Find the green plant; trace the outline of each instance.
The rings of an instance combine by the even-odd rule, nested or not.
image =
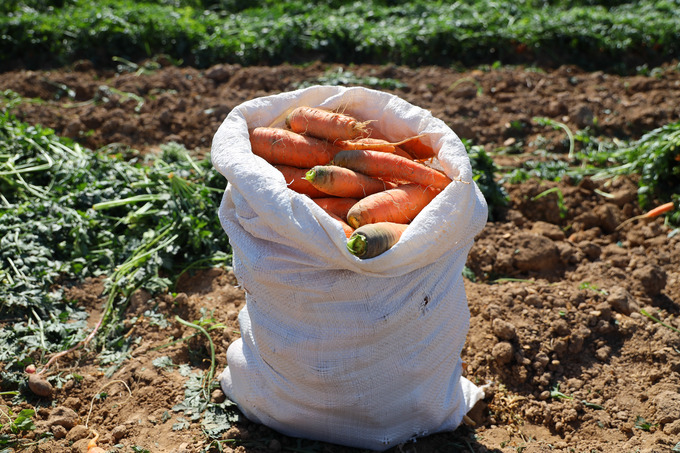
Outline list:
[[[496,177],[498,168],[491,157],[486,152],[482,146],[476,145],[470,145],[470,143],[464,140],[473,170],[473,178],[484,196],[487,202],[489,209],[489,220],[493,221],[499,214],[502,208],[506,206],[509,201],[509,197],[506,191]]]
[[[533,197],[532,196],[532,201],[535,201],[543,197],[554,193],[557,197],[557,201],[559,212],[560,218],[565,218],[568,212],[568,208],[565,203],[563,193],[559,187],[554,187],[544,191]]]
[[[18,413],[14,413],[10,408],[5,411],[0,408],[0,447],[2,447],[2,451],[15,451],[10,449],[25,447],[27,443],[23,436],[28,432],[35,430],[35,425],[32,418],[35,414],[34,409],[23,409]]]
[[[208,160],[198,162],[191,158],[187,150],[176,144],[164,145],[160,154],[143,161],[133,158],[129,162],[105,149],[94,152],[83,149],[69,140],[57,137],[49,129],[23,124],[6,112],[0,119],[0,299],[1,315],[18,317],[19,321],[6,324],[0,331],[0,358],[11,372],[8,379],[17,385],[22,367],[32,362],[36,352],[40,360],[53,353],[45,368],[64,352],[85,346],[103,329],[102,362],[116,366],[126,357],[127,340],[120,333],[123,328],[117,320],[133,291],[142,287],[154,294],[172,287],[176,276],[198,267],[230,265],[230,247],[216,215],[225,183]],[[58,283],[74,282],[91,276],[105,276],[107,301],[103,315],[88,335],[86,312],[71,301],[64,301]]]
[[[632,142],[613,151],[608,150],[605,154],[610,165],[594,174],[592,179],[605,179],[625,174],[640,174],[638,194],[640,206],[644,209],[650,206],[655,199],[666,201],[670,200],[675,195],[680,194],[680,167],[677,163],[680,155],[680,122],[674,122],[655,129],[645,134],[638,140]]]

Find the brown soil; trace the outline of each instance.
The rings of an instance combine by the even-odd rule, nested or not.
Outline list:
[[[463,356],[468,365],[466,377],[487,388],[485,403],[470,414],[477,425],[431,436],[394,448],[394,452],[470,451],[475,452],[669,452],[680,442],[680,334],[668,327],[680,328],[680,235],[670,238],[662,220],[636,222],[618,232],[615,227],[623,220],[638,213],[635,178],[624,178],[608,183],[586,180],[578,184],[529,182],[506,187],[512,199],[509,209],[480,233],[467,261],[478,279],[465,282],[471,313],[471,326]],[[201,318],[201,309],[214,310],[214,318],[229,327],[210,332],[217,348],[218,370],[224,369],[227,345],[238,336],[237,312],[244,306],[243,293],[228,270],[216,269],[181,278],[176,293],[154,298],[139,292],[125,314],[136,344],[127,361],[110,376],[104,374],[94,353],[75,353],[59,361],[58,370],[84,376],[65,383],[51,398],[38,402],[38,432],[53,431],[54,438],[33,448],[36,452],[85,452],[89,425],[101,433],[99,444],[110,451],[200,452],[209,445],[196,422],[178,430],[180,414],[171,408],[183,399],[186,378],[177,367],[160,369],[152,361],[166,355],[176,364],[191,363],[195,371],[205,370],[207,343],[201,336],[169,345],[172,338],[188,337],[196,332],[173,321],[176,314],[190,320]],[[516,166],[538,147],[561,156],[568,152],[564,132],[535,124],[531,118],[541,115],[563,122],[573,131],[587,127],[609,137],[631,138],[680,118],[680,70],[671,64],[647,76],[622,77],[565,66],[551,72],[518,67],[460,72],[446,68],[344,67],[356,75],[398,79],[407,86],[392,92],[444,119],[460,136],[491,150],[515,150],[495,157],[499,166]],[[314,80],[330,67],[324,65],[261,67],[217,66],[204,70],[166,66],[150,72],[122,73],[95,69],[82,62],[72,68],[44,72],[18,71],[0,74],[0,90],[11,89],[37,102],[20,104],[13,112],[24,121],[46,125],[94,150],[117,142],[148,153],[167,141],[179,141],[198,155],[206,156],[217,127],[232,108],[248,99],[294,89],[299,82]],[[282,436],[243,419],[224,435],[223,452],[298,451],[348,452],[355,450]],[[102,306],[102,280],[91,280],[69,290],[68,297],[88,306],[94,320]],[[567,211],[561,218],[557,195],[531,201],[532,197],[555,185],[561,189]],[[141,315],[154,305],[171,322],[167,329]],[[642,315],[640,308],[666,323],[667,327]],[[550,396],[556,385],[567,399]],[[105,391],[107,398],[94,398]]]

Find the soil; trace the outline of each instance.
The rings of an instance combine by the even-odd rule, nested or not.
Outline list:
[[[639,213],[634,176],[606,182],[589,180],[549,183],[533,181],[507,186],[511,204],[479,234],[467,261],[476,278],[465,282],[472,320],[463,356],[467,378],[485,387],[486,397],[456,432],[436,434],[392,448],[392,452],[667,452],[680,450],[680,334],[671,328],[680,328],[680,234],[670,238],[662,219],[634,222],[617,231],[619,222]],[[127,72],[97,68],[83,61],[71,67],[45,71],[13,71],[0,74],[0,91],[10,89],[35,102],[24,102],[12,110],[23,121],[43,124],[91,149],[124,145],[149,154],[164,142],[179,141],[198,156],[207,156],[214,133],[232,108],[249,99],[290,90],[339,66],[359,77],[392,78],[405,85],[390,91],[442,118],[458,135],[491,151],[498,166],[515,167],[539,149],[564,157],[569,148],[564,132],[536,124],[531,118],[544,116],[560,121],[574,131],[586,128],[609,137],[632,138],[680,118],[680,74],[677,63],[660,67],[647,75],[621,76],[566,66],[551,71],[519,66],[459,71],[440,67],[355,66],[327,65],[256,67],[220,65],[203,70],[166,65],[146,71]],[[158,368],[153,361],[166,355],[175,364],[190,363],[193,370],[206,371],[207,341],[201,336],[173,343],[196,332],[174,321],[175,314],[190,320],[199,319],[205,309],[228,328],[212,331],[219,371],[226,365],[226,347],[239,336],[237,313],[245,304],[244,295],[229,269],[215,269],[181,277],[176,293],[153,297],[138,291],[127,310],[125,320],[136,342],[128,360],[110,375],[104,373],[94,352],[78,352],[58,360],[57,372],[76,372],[83,378],[68,380],[49,397],[31,401],[37,411],[38,433],[52,432],[55,437],[31,448],[39,452],[85,452],[90,426],[100,433],[99,445],[109,451],[196,452],[209,448],[198,423],[183,423],[172,407],[183,400],[187,377],[176,367]],[[358,450],[283,436],[266,427],[242,419],[223,435],[222,452],[300,451],[347,452]],[[94,321],[102,307],[103,280],[91,279],[68,289],[68,297],[87,307]],[[170,323],[166,328],[143,315],[152,306]],[[563,193],[563,217],[557,195],[531,199],[552,186]],[[665,324],[649,319],[642,310]]]

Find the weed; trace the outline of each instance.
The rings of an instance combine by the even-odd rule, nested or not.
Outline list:
[[[562,192],[559,187],[553,187],[542,192],[532,198],[532,201],[535,201],[545,196],[555,193],[557,196],[557,201],[559,212],[560,218],[565,218],[568,212],[568,209],[564,201],[564,197]]]

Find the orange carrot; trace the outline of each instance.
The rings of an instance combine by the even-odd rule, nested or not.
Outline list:
[[[391,142],[385,139],[370,137],[363,137],[351,140],[339,140],[334,142],[335,145],[345,150],[354,150],[358,149],[379,151],[392,153],[396,152],[398,146],[420,137],[421,136],[416,136],[395,142]]]
[[[310,168],[316,165],[323,165],[329,163],[333,157],[340,149],[329,142],[312,137],[306,136],[280,128],[258,127],[250,130],[250,141],[253,153],[263,158],[271,164],[280,164],[303,168]]]
[[[334,214],[330,213],[329,214],[330,216],[341,224],[345,233],[347,239],[348,237],[348,240],[355,230],[344,220],[340,217]]]
[[[105,450],[102,448],[97,446],[97,441],[99,437],[99,435],[95,430],[95,437],[88,442],[87,449],[87,453],[105,453]]]
[[[378,222],[380,223],[367,224],[358,228],[352,233],[347,242],[347,247],[350,252],[359,258],[366,259],[375,257],[385,252],[398,242],[401,236],[408,226],[407,224],[388,222]]]
[[[657,207],[641,215],[636,216],[628,219],[624,221],[618,225],[617,230],[621,229],[623,226],[633,221],[640,219],[651,219],[657,217],[674,209],[674,202],[668,202]]]
[[[285,165],[276,164],[273,166],[278,169],[283,174],[287,184],[290,189],[301,194],[306,195],[312,198],[322,197],[326,197],[329,195],[314,187],[309,181],[305,179],[305,174],[309,170]]]
[[[365,123],[360,122],[351,116],[318,108],[304,106],[296,108],[287,116],[285,121],[288,128],[295,132],[315,137],[332,141],[337,140],[347,140],[355,138],[362,135],[365,129]]]
[[[367,196],[358,201],[349,211],[347,217],[348,224],[355,228],[367,224],[381,222],[409,223],[440,191],[431,187],[424,187],[417,184],[406,184]]]
[[[436,152],[429,146],[424,143],[421,139],[425,134],[420,134],[407,140],[401,145],[406,153],[410,155],[412,159],[425,160],[436,156]],[[378,138],[387,139],[381,132],[370,125],[366,125],[368,136]]]
[[[394,187],[394,184],[356,172],[347,168],[331,165],[326,165],[314,167],[306,173],[305,178],[315,188],[329,195],[340,197],[359,198]]]
[[[452,181],[446,175],[421,163],[393,154],[364,150],[344,150],[337,153],[333,159],[332,164],[348,168],[370,176],[395,181],[406,181],[415,183],[425,186],[431,186],[438,189],[443,189]]]
[[[405,150],[415,159],[422,160],[427,160],[431,158],[436,157],[437,155],[433,148],[425,144],[420,138],[415,140],[406,142],[402,145]]]
[[[348,210],[359,200],[355,198],[337,197],[322,197],[320,198],[314,198],[313,201],[317,203],[320,207],[330,214],[333,214],[343,219],[347,218]]]

